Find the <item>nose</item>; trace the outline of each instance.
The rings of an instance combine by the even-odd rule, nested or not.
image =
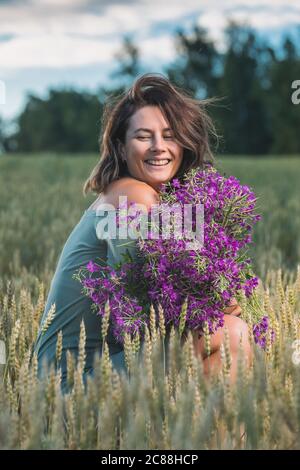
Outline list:
[[[162,136],[158,135],[157,135],[153,137],[151,146],[151,150],[157,152],[164,152],[164,142]]]

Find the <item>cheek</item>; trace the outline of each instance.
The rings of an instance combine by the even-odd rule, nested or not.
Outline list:
[[[144,145],[140,143],[134,143],[136,144],[132,144],[128,150],[128,155],[132,156],[135,160],[138,160],[144,156],[146,150],[145,145]]]
[[[180,147],[176,146],[175,150],[174,151],[175,157],[176,155],[176,160],[180,163],[181,163],[183,156],[183,149]]]
[[[175,155],[177,159],[179,159],[181,158],[183,154],[183,150],[182,147],[175,142],[173,142],[172,147],[171,149],[170,147],[170,152],[171,150],[174,155]]]

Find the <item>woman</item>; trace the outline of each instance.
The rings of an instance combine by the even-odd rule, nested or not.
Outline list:
[[[97,210],[104,204],[109,204],[113,211],[118,207],[121,196],[126,196],[128,204],[134,202],[145,205],[149,211],[153,204],[157,203],[160,184],[170,181],[175,177],[181,179],[184,173],[192,168],[201,167],[214,160],[209,145],[209,136],[214,133],[214,126],[205,111],[205,105],[210,101],[197,101],[173,85],[164,77],[159,74],[145,74],[137,79],[128,91],[105,109],[101,136],[100,159],[84,186],[83,192],[93,191],[98,197],[82,217],[68,238],[61,254],[51,286],[41,323],[42,325],[51,306],[55,302],[56,310],[55,317],[44,334],[41,329],[36,342],[36,351],[41,372],[43,362],[49,364],[55,362],[55,354],[57,335],[61,330],[63,338],[61,365],[62,371],[62,387],[67,390],[67,369],[66,350],[70,351],[77,355],[81,320],[84,320],[86,335],[86,374],[93,373],[93,356],[102,349],[100,317],[91,312],[91,300],[82,294],[80,283],[71,278],[74,271],[92,259],[99,262],[98,258],[111,266],[122,259],[122,253],[128,250],[134,256],[135,249],[134,244],[103,237],[96,235],[96,227],[101,217]],[[220,362],[220,347],[223,341],[225,327],[228,328],[232,358],[231,379],[235,380],[238,345],[241,335],[244,350],[249,360],[253,357],[248,336],[248,326],[238,316],[241,310],[233,298],[227,309],[224,326],[211,337],[212,353],[208,359],[213,371],[219,368]],[[109,328],[107,341],[113,365],[118,369],[125,369],[124,356],[122,347],[116,343]],[[203,358],[205,373],[209,373],[203,340],[195,332],[194,337],[195,352]]]

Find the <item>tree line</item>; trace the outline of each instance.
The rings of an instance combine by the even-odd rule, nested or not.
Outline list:
[[[260,38],[256,31],[249,27],[230,22],[225,31],[226,44],[224,50],[220,51],[205,29],[196,25],[187,34],[179,27],[174,35],[176,58],[161,71],[177,85],[185,89],[197,98],[219,98],[208,109],[216,125],[217,131],[220,136],[218,151],[222,153],[239,154],[300,154],[300,105],[292,101],[293,90],[292,84],[300,80],[300,54],[297,40],[287,36],[282,40],[281,45],[276,48],[265,39]],[[117,68],[112,74],[114,79],[119,78],[118,87],[101,87],[94,93],[77,91],[73,88],[65,89],[50,89],[47,98],[43,99],[31,93],[28,95],[25,107],[15,119],[15,132],[5,132],[5,124],[0,118],[0,146],[6,152],[39,152],[44,151],[80,153],[99,151],[98,139],[101,129],[101,120],[104,104],[108,95],[120,94],[138,75],[146,71],[141,64],[141,52],[130,36],[125,36],[121,49],[115,57]]]

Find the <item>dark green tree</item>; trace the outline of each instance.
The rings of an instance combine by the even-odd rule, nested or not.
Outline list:
[[[5,137],[4,126],[4,122],[1,116],[0,117],[0,154],[4,152],[4,141]]]
[[[45,151],[66,152],[76,152],[97,151],[98,147],[98,134],[100,130],[100,123],[102,111],[102,106],[97,96],[86,92],[80,92],[72,90],[58,90],[50,89],[48,99],[42,99],[31,94],[28,96],[27,103],[23,111],[17,119],[18,129],[14,137],[18,151],[31,152]]]
[[[195,25],[191,34],[186,34],[181,28],[177,29],[175,36],[175,48],[177,52],[177,57],[173,64],[165,68],[168,76],[173,82],[190,91],[194,95],[203,98],[214,96],[218,89],[218,84],[222,70],[221,55],[217,50],[213,41],[209,39],[205,28]]]
[[[291,39],[287,37],[284,41],[282,53],[276,55],[270,69],[270,87],[268,97],[268,106],[271,111],[271,117],[270,122],[272,127],[273,139],[271,149],[271,153],[280,154],[300,154],[300,140],[299,136],[300,122],[300,105],[293,104],[292,99],[293,90],[291,87],[294,80],[300,80],[300,58],[299,51]]]
[[[120,49],[115,54],[115,58],[117,62],[117,67],[110,75],[113,80],[117,79],[119,83],[116,92],[124,88],[138,76],[142,69],[140,61],[140,55],[139,50],[134,43],[132,35],[128,34],[124,36],[122,45]]]
[[[270,115],[265,105],[266,97],[266,90],[261,71],[263,61],[268,54],[267,46],[259,43],[253,30],[247,27],[238,25],[234,23],[230,23],[226,30],[227,44],[227,49],[224,60],[223,76],[219,83],[219,94],[224,97],[224,106],[220,108],[218,112],[224,134],[225,152],[244,154],[262,154],[268,152],[272,138],[270,126]]]

